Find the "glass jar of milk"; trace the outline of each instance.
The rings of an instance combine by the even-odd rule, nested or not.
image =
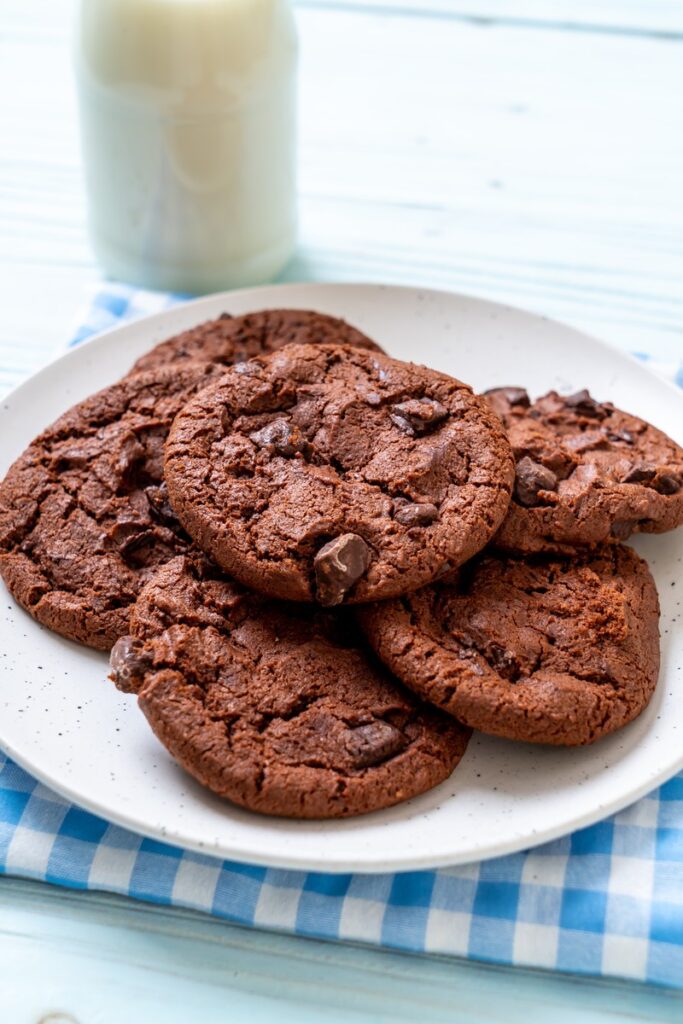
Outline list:
[[[296,32],[288,0],[80,0],[76,60],[84,160],[92,239],[97,258],[110,276],[147,287],[199,293],[260,283],[274,277],[289,259],[295,242],[295,160]]]

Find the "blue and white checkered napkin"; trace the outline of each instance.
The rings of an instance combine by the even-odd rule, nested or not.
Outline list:
[[[151,902],[198,909],[235,922],[326,939],[355,940],[410,951],[457,955],[507,965],[539,967],[596,975],[613,975],[683,987],[683,774],[630,808],[594,826],[528,852],[458,868],[391,875],[331,875],[274,870],[215,860],[145,839],[80,810],[35,781],[18,766],[0,755],[0,871],[71,887],[108,890]],[[175,298],[110,286],[97,294],[74,344],[124,318],[165,309]]]

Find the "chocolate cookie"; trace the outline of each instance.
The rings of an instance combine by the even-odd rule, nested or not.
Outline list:
[[[363,349],[382,351],[378,345],[361,332],[343,320],[313,311],[281,309],[268,309],[235,317],[227,313],[218,318],[181,333],[157,345],[135,362],[130,372],[135,373],[187,359],[211,361],[228,366],[277,350],[288,344],[318,344],[325,343],[346,344]]]
[[[409,799],[446,779],[464,753],[470,732],[441,712],[420,703],[367,654],[349,621],[305,606],[277,604],[248,592],[203,563],[180,557],[163,566],[143,590],[131,617],[131,635],[118,641],[111,654],[112,677],[121,690],[137,692],[139,703],[157,737],[188,772],[216,793],[257,812],[295,818],[335,818],[368,812]]]
[[[109,649],[117,638],[127,632],[129,612],[142,584],[155,567],[188,548],[189,543],[169,504],[163,478],[163,447],[171,422],[188,398],[223,371],[212,364],[194,363],[188,366],[159,369],[121,381],[75,406],[41,434],[15,462],[0,487],[0,573],[15,598],[36,620],[66,637],[99,649]]]
[[[461,382],[431,370],[346,346],[291,346],[229,369],[221,380],[190,402],[176,419],[167,444],[165,472],[172,505],[191,536],[220,566],[247,585],[274,597],[332,605],[397,596],[425,584],[474,555],[496,531],[508,507],[513,476],[512,456],[500,422],[483,401]]]
[[[482,732],[530,742],[570,746],[588,744],[625,725],[643,710],[655,689],[659,667],[658,621],[659,611],[656,587],[646,564],[633,551],[621,545],[608,545],[574,560],[536,557],[527,561],[488,553],[461,568],[458,582],[438,583],[401,599],[360,609],[356,613],[369,640],[386,665],[417,693]]]
[[[683,523],[683,449],[662,432],[634,416],[614,408],[610,403],[598,403],[585,390],[563,397],[553,390],[532,404],[524,388],[496,388],[484,394],[506,427],[516,460],[516,483],[510,510],[494,542],[503,549],[518,552],[550,551],[570,554],[574,548],[627,537],[636,532],[665,532]]]

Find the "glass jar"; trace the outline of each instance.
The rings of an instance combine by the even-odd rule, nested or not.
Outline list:
[[[198,293],[261,283],[277,275],[292,254],[296,229],[295,199],[296,31],[288,0],[81,0],[77,29],[76,62],[83,153],[92,243],[98,260],[110,276],[146,287]]]

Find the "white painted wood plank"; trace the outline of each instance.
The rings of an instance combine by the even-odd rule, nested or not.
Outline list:
[[[646,34],[678,34],[683,32],[683,11],[680,0],[291,0],[296,8],[351,9],[366,13],[376,11],[388,16],[403,14],[426,18],[434,17],[472,20],[480,23],[501,22],[518,25],[523,28],[531,24],[553,26],[563,30],[630,32]],[[55,25],[54,6],[59,3],[61,23],[71,16],[76,0],[31,0],[23,5],[20,0],[4,0],[3,20],[8,31],[27,33],[33,37],[53,31]]]
[[[304,151],[302,172],[304,237],[316,256],[289,271],[294,277],[310,265],[326,276],[368,277],[428,283],[486,294],[568,319],[629,348],[649,348],[655,337],[663,356],[680,353],[683,316],[683,209],[678,199],[678,182],[683,179],[683,143],[678,126],[683,123],[682,52],[680,45],[620,38],[582,37],[580,48],[570,36],[533,29],[521,34],[505,27],[483,31],[470,25],[443,24],[437,33],[428,22],[338,14],[331,29],[329,12],[309,12],[302,24],[317,48],[303,46],[303,78],[319,84],[303,96]],[[391,65],[375,63],[379,53],[391,55]],[[348,72],[347,53],[354,53],[353,74]]]
[[[399,13],[409,13],[418,16],[471,20],[479,23],[498,22],[524,27],[530,24],[552,26],[562,30],[598,31],[663,35],[683,33],[683,5],[677,0],[573,0],[421,0],[312,0],[294,0],[298,6],[321,8],[347,8],[365,12],[378,11],[390,16]]]
[[[339,944],[326,944],[236,928],[205,916],[144,905],[96,894],[70,894],[38,884],[4,879],[0,886],[0,1019],[8,1024],[34,1024],[49,1012],[69,1013],[81,1024],[118,1024],[122,1021],[171,1024],[230,1022],[294,1024],[328,1024],[400,1022],[479,1024],[615,1024],[680,1021],[683,1010],[682,994],[627,984],[582,982],[558,975],[494,969],[461,961],[413,957]]]

